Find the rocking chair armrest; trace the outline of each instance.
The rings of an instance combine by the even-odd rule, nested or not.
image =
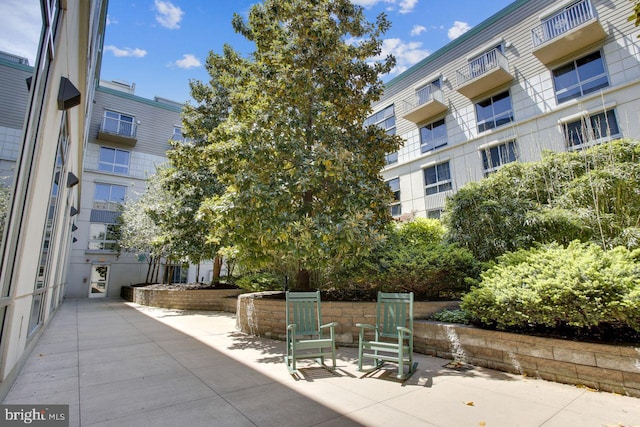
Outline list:
[[[338,323],[334,321],[320,326],[320,329],[329,328],[333,328],[338,325]]]
[[[405,327],[398,326],[397,329],[398,333],[406,333],[407,335],[411,335],[413,334],[412,330],[409,329]]]
[[[369,324],[358,323],[357,322],[355,326],[360,328],[363,329],[367,328],[368,329],[377,329],[377,326]]]

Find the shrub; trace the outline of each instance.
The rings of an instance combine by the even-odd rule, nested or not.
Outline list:
[[[443,322],[463,324],[469,324],[471,320],[469,314],[465,311],[461,309],[455,309],[453,310],[445,309],[440,311],[433,314],[429,319]]]
[[[353,267],[342,271],[336,278],[334,284],[341,288],[353,287],[365,291],[414,292],[419,299],[456,299],[469,290],[472,284],[476,283],[481,271],[481,265],[473,256],[471,252],[456,245],[443,243],[444,228],[438,220],[427,219],[423,218],[391,227],[387,233],[386,239],[377,246],[368,257],[362,259]]]
[[[284,286],[283,277],[267,272],[260,272],[258,273],[250,273],[243,276],[236,281],[236,284],[241,288],[249,291],[256,292],[275,290],[283,290]]]
[[[563,326],[590,327],[605,323],[618,323],[640,331],[640,251],[631,252],[622,246],[606,251],[597,245],[573,241],[566,248],[556,243],[547,244],[534,248],[505,254],[498,258],[498,263],[483,273],[480,285],[464,296],[461,308],[481,323],[499,328],[536,326],[557,327]]]

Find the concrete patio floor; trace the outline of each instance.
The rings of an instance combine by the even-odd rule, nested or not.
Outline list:
[[[8,404],[69,404],[71,426],[342,426],[535,426],[640,426],[640,399],[607,393],[479,368],[461,371],[444,367],[450,361],[417,354],[418,370],[406,383],[396,381],[393,367],[368,375],[357,371],[356,348],[339,348],[338,370],[333,374],[313,363],[302,363],[299,377],[290,376],[282,360],[284,342],[249,336],[235,330],[235,315],[227,313],[183,311],[146,307],[114,299],[81,299],[65,301],[44,333],[3,403]]]

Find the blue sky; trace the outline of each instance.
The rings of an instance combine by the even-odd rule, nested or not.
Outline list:
[[[181,102],[190,99],[188,83],[190,79],[209,80],[203,65],[209,52],[221,53],[225,42],[247,56],[254,47],[232,30],[231,21],[234,12],[245,17],[255,0],[110,0],[101,77],[105,80],[118,80],[136,84],[136,95],[148,98],[158,96]],[[380,12],[385,12],[393,26],[384,36],[383,52],[396,56],[398,66],[384,81],[400,73],[509,4],[515,0],[493,0],[489,1],[467,0],[352,0],[365,8],[367,16],[372,22]],[[32,66],[39,36],[39,0],[0,0],[0,49],[29,58]]]

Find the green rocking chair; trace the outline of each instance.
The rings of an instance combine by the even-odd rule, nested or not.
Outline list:
[[[413,361],[413,293],[388,293],[378,292],[378,296],[376,312],[376,325],[364,324],[355,324],[360,328],[359,337],[358,370],[363,371],[363,359],[368,358],[373,359],[374,367],[365,371],[369,372],[379,369],[386,362],[393,362],[398,364],[398,371],[397,378],[403,380],[407,379],[416,371],[418,363]],[[374,330],[374,340],[367,340],[365,332],[368,328]],[[404,365],[408,366],[408,373],[404,373]]]
[[[301,359],[315,359],[323,366],[332,371],[336,366],[336,350],[334,329],[338,322],[322,324],[320,292],[292,292],[286,291],[286,320],[287,324],[286,335],[286,342],[287,352],[285,360],[289,372],[293,374],[297,371],[296,362]],[[330,357],[332,361],[332,368],[327,367],[324,362],[324,357]]]

